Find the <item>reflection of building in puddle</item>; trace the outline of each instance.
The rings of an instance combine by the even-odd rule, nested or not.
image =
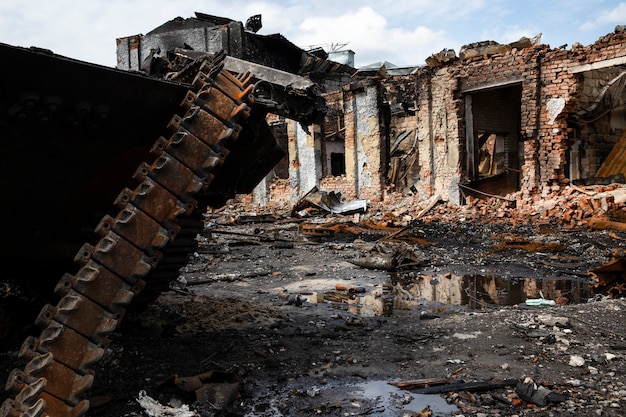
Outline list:
[[[447,274],[439,276],[430,275],[422,276],[393,274],[390,283],[372,293],[351,299],[347,301],[349,312],[365,317],[388,316],[399,310],[412,310],[429,301],[458,306],[467,306],[474,309],[478,309],[494,306],[516,305],[531,299],[543,299],[566,303],[581,303],[594,296],[592,284],[577,280],[537,279],[529,278],[510,280],[498,276],[468,275],[455,275]]]
[[[560,300],[577,303],[593,297],[591,284],[575,280],[539,279],[528,278],[516,280],[510,280],[497,276],[467,275],[462,276],[447,274],[440,276],[426,276],[409,279],[397,276],[392,278],[393,308],[409,308],[418,304],[420,300],[432,301],[454,305],[466,305],[472,308],[481,308],[492,305],[513,305],[521,303],[528,299],[544,298],[551,300]]]

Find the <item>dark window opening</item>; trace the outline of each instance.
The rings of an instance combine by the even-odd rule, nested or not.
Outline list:
[[[334,153],[334,152],[330,154],[331,176],[340,176],[346,174],[345,167],[345,155],[342,153]]]
[[[467,135],[467,159],[466,172],[470,187],[485,193],[499,195],[505,195],[520,189],[520,167],[523,163],[523,146],[520,135],[521,103],[521,84],[514,84],[504,87],[473,92],[466,98],[466,117],[470,128]]]

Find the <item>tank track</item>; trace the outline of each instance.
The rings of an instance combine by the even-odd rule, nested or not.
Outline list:
[[[102,357],[109,342],[107,337],[120,323],[130,302],[149,302],[166,290],[197,245],[195,237],[203,228],[203,215],[209,203],[202,196],[220,170],[235,143],[251,112],[254,99],[250,74],[233,75],[223,69],[224,54],[219,54],[197,65],[198,71],[193,81],[194,90],[190,90],[181,104],[182,116],[174,115],[167,127],[171,135],[168,139],[159,136],[152,148],[150,157],[137,168],[134,178],[139,185],[134,189],[124,188],[114,203],[119,210],[116,216],[104,216],[95,231],[99,240],[93,245],[86,242],[73,259],[80,266],[76,274],[63,274],[54,291],[60,298],[57,305],[44,305],[35,323],[42,328],[40,335],[27,337],[18,353],[27,365],[11,372],[4,387],[13,394],[0,406],[0,417],[82,417],[89,409],[89,400],[82,398],[95,381],[93,367]]]

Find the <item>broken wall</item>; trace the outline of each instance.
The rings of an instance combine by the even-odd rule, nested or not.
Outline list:
[[[384,127],[380,118],[381,100],[380,83],[376,80],[362,80],[346,85],[342,90],[325,94],[330,117],[340,114],[342,120],[341,135],[333,134],[330,127],[314,126],[309,136],[294,122],[288,122],[289,129],[289,175],[291,187],[290,194],[291,201],[295,202],[314,187],[327,191],[339,192],[344,200],[360,198],[376,202],[383,199],[385,164],[385,137],[383,133]],[[341,175],[328,175],[328,162],[327,153],[333,149],[333,144],[343,149],[345,173]],[[334,133],[338,128],[332,127]]]
[[[600,168],[626,128],[626,93],[623,88],[626,82],[624,34],[620,32],[600,38],[596,43],[586,48],[578,47],[581,57],[588,63],[576,64],[568,69],[576,77],[578,84],[577,98],[579,102],[579,109],[576,116],[571,123],[574,129],[570,154],[570,179],[577,180],[596,177]]]
[[[357,197],[353,183],[348,180],[346,173],[346,133],[344,103],[344,93],[340,87],[338,90],[324,95],[327,106],[327,111],[326,122],[323,128],[323,135],[324,139],[322,144],[323,176],[320,181],[320,189],[337,193],[341,193],[342,198],[350,200]],[[343,165],[338,167],[333,167],[332,163]],[[337,163],[338,158],[344,158]]]
[[[415,130],[412,134],[415,145],[416,159],[410,172],[410,184],[421,199],[426,199],[434,195],[438,195],[445,200],[458,201],[458,186],[461,173],[459,163],[461,155],[460,142],[459,118],[462,111],[459,101],[452,93],[458,89],[458,82],[450,74],[448,68],[440,68],[434,71],[425,68],[411,76],[415,79],[409,83],[415,88],[414,104],[412,108],[415,113]],[[404,115],[400,118],[394,117],[392,112],[392,130],[404,126],[411,126],[406,122],[410,114]]]
[[[626,54],[626,37],[622,31],[617,31],[586,47],[576,45],[570,50],[540,44],[520,49],[508,48],[493,54],[474,54],[468,59],[447,61],[441,65],[422,68],[407,76],[384,79],[387,103],[391,110],[390,135],[392,149],[398,132],[413,128],[409,109],[415,109],[415,121],[418,176],[407,173],[398,191],[403,191],[411,184],[422,199],[438,194],[445,200],[462,202],[463,192],[458,190],[458,184],[467,184],[480,177],[477,168],[478,149],[477,134],[491,130],[504,137],[499,155],[508,171],[515,173],[513,188],[500,187],[509,191],[520,190],[517,200],[542,198],[570,183],[575,171],[577,176],[593,176],[623,131],[626,117],[623,109],[624,95],[620,89],[621,107],[612,109],[591,122],[581,123],[579,113],[598,100],[598,94],[621,72]],[[413,89],[415,103],[412,108],[410,93]],[[573,158],[573,149],[579,153]],[[403,108],[405,112],[393,110]],[[511,182],[510,176],[505,181]]]
[[[417,146],[418,134],[416,112],[416,92],[415,77],[407,76],[399,76],[388,79],[383,82],[385,107],[388,111],[385,117],[386,131],[386,147],[388,151],[388,166],[386,178],[388,188],[404,193],[413,192],[414,186],[420,182],[419,150]]]
[[[496,156],[498,166],[497,173],[507,171],[505,176],[497,178],[493,193],[503,195],[520,190],[514,197],[519,205],[530,204],[559,190],[576,178],[593,176],[624,130],[624,92],[620,90],[622,107],[609,109],[591,120],[582,120],[580,114],[583,110],[595,106],[609,83],[624,70],[620,66],[626,63],[626,41],[623,31],[604,36],[588,47],[576,45],[570,50],[539,44],[524,48],[507,48],[491,55],[475,54],[469,59],[449,60],[438,66],[422,67],[408,75],[366,79],[344,86],[340,98],[326,94],[329,103],[334,101],[343,107],[346,175],[334,177],[322,170],[299,176],[305,178],[317,175],[321,189],[339,191],[347,198],[382,199],[387,188],[404,193],[413,192],[420,201],[438,195],[445,201],[462,204],[466,193],[464,186],[481,177],[478,171],[479,133],[492,131],[504,139]],[[304,158],[317,157],[315,153],[303,154]]]
[[[359,198],[375,201],[380,201],[383,197],[383,175],[384,169],[382,165],[384,148],[380,114],[381,96],[380,83],[367,79],[350,84],[343,89],[344,95],[345,151],[346,179],[354,188],[354,195]]]
[[[521,189],[520,176],[525,158],[522,140],[526,137],[521,126],[527,126],[536,111],[534,99],[536,92],[534,74],[534,61],[526,54],[532,49],[518,50],[513,48],[504,53],[500,53],[487,57],[480,55],[468,60],[458,62],[454,71],[454,77],[459,81],[459,89],[455,94],[463,104],[463,109],[459,120],[462,140],[461,182],[489,195],[504,195]],[[462,186],[463,195],[471,194],[468,188]],[[531,128],[527,134],[533,134]]]
[[[305,132],[303,128],[297,122],[288,121],[288,146],[289,168],[289,175],[291,190],[291,202],[294,203],[306,193],[318,185],[322,175],[321,158],[321,145],[319,128],[315,127],[310,133]]]
[[[420,200],[438,195],[444,200],[460,204],[464,202],[465,186],[481,179],[479,134],[492,132],[501,138],[501,144],[492,155],[495,161],[491,174],[507,173],[506,179],[497,179],[495,194],[520,190],[514,197],[518,203],[544,197],[577,179],[594,176],[624,130],[626,117],[623,90],[619,90],[621,105],[616,107],[614,96],[606,112],[599,112],[600,104],[608,106],[603,91],[621,73],[626,62],[626,34],[619,30],[586,47],[576,44],[569,50],[538,44],[523,47],[490,45],[488,52],[465,47],[462,60],[446,53],[446,58],[405,75],[353,78],[346,85],[347,75],[315,70],[316,80],[326,92],[330,115],[337,111],[338,135],[325,136],[331,132],[326,126],[314,126],[309,135],[294,121],[284,121],[289,156],[285,163],[289,169],[278,167],[262,186],[269,200],[278,199],[294,202],[313,187],[340,192],[345,199],[363,198],[376,202],[384,198],[386,189],[415,193]],[[277,50],[275,43],[289,43],[284,39],[250,35],[256,42],[244,39],[240,21],[211,27],[186,27],[184,37],[186,44],[202,50],[208,42],[236,56],[245,41],[260,54],[264,48]],[[118,39],[118,60],[125,69],[134,69],[157,46],[169,45],[177,39],[168,27],[162,33]],[[329,153],[340,153],[343,148],[345,173],[340,175],[329,168]],[[285,187],[285,171],[289,178],[289,188]],[[292,61],[292,57],[285,55],[283,60]]]
[[[545,196],[571,182],[569,176],[573,173],[582,177],[593,176],[621,133],[624,127],[611,126],[610,117],[611,111],[589,123],[581,123],[577,116],[588,106],[589,102],[597,99],[596,88],[606,84],[612,76],[625,61],[626,53],[626,34],[621,30],[600,38],[593,44],[584,47],[575,43],[571,50],[557,49],[549,50],[539,56],[541,89],[538,94],[542,101],[540,117],[538,123],[538,136],[529,139],[526,148],[527,154],[536,153],[537,157],[528,160],[526,165],[529,172],[535,172],[537,181],[527,180],[525,191],[528,196],[534,191],[537,195]],[[572,150],[577,153],[576,158],[572,158]],[[570,169],[572,165],[579,168]]]

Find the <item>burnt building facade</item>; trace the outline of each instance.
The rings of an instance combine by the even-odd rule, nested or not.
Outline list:
[[[390,107],[408,109],[390,118],[390,138],[393,144],[408,130],[412,129],[416,142],[404,146],[404,154],[418,153],[405,176],[393,184],[401,190],[411,186],[424,196],[439,194],[446,200],[462,203],[464,195],[474,192],[503,195],[515,192],[517,198],[525,201],[543,197],[569,184],[596,178],[613,148],[618,145],[624,130],[624,64],[626,60],[626,33],[619,27],[615,32],[602,37],[590,46],[575,45],[568,50],[533,42],[516,47],[512,45],[477,45],[469,49],[475,53],[445,62],[436,61],[404,77],[383,79],[385,101]],[[604,177],[620,174],[619,170],[605,169]]]
[[[338,176],[331,157],[322,160],[320,184],[324,187],[341,190],[345,196],[381,200],[390,191],[415,194],[420,200],[439,195],[443,200],[462,205],[467,196],[508,195],[520,205],[530,204],[560,190],[567,185],[603,181],[624,182],[621,152],[624,148],[625,108],[626,34],[621,26],[587,47],[576,43],[571,49],[551,47],[540,42],[538,37],[504,45],[489,42],[467,45],[458,56],[447,50],[429,57],[425,66],[406,69],[399,76],[385,70],[368,73],[337,91],[326,95],[329,111],[318,148],[327,155],[337,148],[345,153],[345,172]]]
[[[307,126],[282,115],[270,115],[269,123],[289,154],[250,198],[262,204],[272,201],[293,202],[313,188],[340,192],[344,199],[360,198],[381,202],[389,192],[412,194],[420,200],[436,196],[455,204],[464,204],[466,196],[508,196],[522,206],[547,196],[573,183],[595,181],[600,177],[624,181],[619,150],[624,147],[626,60],[626,33],[621,26],[590,45],[554,48],[542,43],[539,36],[504,45],[489,41],[466,45],[458,52],[444,50],[428,58],[425,65],[408,68],[382,67],[359,71],[311,52],[305,52],[279,35],[261,36],[240,22],[200,14],[196,19],[176,19],[147,34],[118,39],[118,64],[120,68],[146,70],[155,55],[183,47],[209,53],[222,50],[241,60],[274,68],[314,82],[324,94],[326,111],[324,120]]]

